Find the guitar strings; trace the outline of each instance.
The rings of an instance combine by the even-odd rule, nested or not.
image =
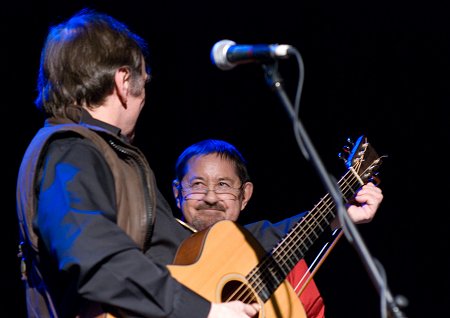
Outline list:
[[[335,204],[328,193],[319,203],[305,218],[306,226],[304,228],[302,233],[294,235],[288,238],[289,245],[296,246],[300,245],[297,250],[287,249],[283,249],[283,246],[278,246],[273,250],[274,258],[280,259],[280,265],[284,266],[287,264],[289,265],[285,273],[287,274],[304,255],[309,247],[315,242],[310,239],[314,233],[316,239],[324,230],[321,224],[325,223],[328,227],[330,224],[330,216],[335,217]],[[355,175],[350,172],[348,172],[338,183],[342,192],[344,193],[344,200],[348,197],[353,196],[356,192],[357,187],[362,185],[359,179]],[[320,228],[320,233],[317,235],[317,228]],[[303,245],[304,251],[300,250]],[[296,231],[292,231],[289,233],[296,233]],[[316,208],[319,212],[315,212]],[[319,217],[315,216],[319,213]],[[297,255],[300,251],[301,255]],[[313,221],[316,219],[315,224]],[[305,240],[306,237],[308,241]]]
[[[281,269],[283,274],[283,281],[288,274],[288,270],[293,268],[296,263],[303,257],[304,252],[300,255],[302,244],[306,251],[309,246],[304,242],[307,238],[311,246],[313,242],[309,237],[313,233],[318,237],[315,230],[319,226],[321,233],[325,230],[321,225],[324,221],[328,227],[331,223],[328,219],[330,215],[334,216],[333,212],[335,205],[329,194],[328,194],[288,233],[286,239],[290,246],[295,246],[300,245],[298,248],[291,251],[283,249],[280,244],[273,249],[272,257],[267,257],[246,277],[255,291],[260,294],[267,285],[267,280],[271,283],[274,290],[278,287],[281,281],[273,282],[273,274],[278,273],[277,269]],[[351,192],[351,195],[356,194],[352,187],[361,186],[360,180],[349,170],[339,181],[338,184],[344,194],[344,200]],[[242,283],[229,297],[227,301],[234,299],[240,300],[247,303],[256,301],[255,297],[248,287]],[[297,235],[298,227],[306,221],[306,227]],[[345,181],[349,174],[352,177],[349,182]],[[321,206],[326,208],[323,213],[320,208]],[[265,297],[270,298],[271,290]],[[274,264],[275,259],[279,259],[278,263]],[[292,260],[293,254],[297,260]],[[274,268],[270,265],[279,265]],[[307,276],[305,274],[300,282]],[[315,217],[317,213],[320,217]],[[296,287],[300,286],[299,282]],[[260,272],[263,274],[261,278]],[[285,240],[283,239],[283,245]]]
[[[297,283],[293,287],[298,297],[302,293],[326,258],[334,247],[343,234],[342,229],[333,230],[332,239],[325,244],[317,254],[313,261],[309,265],[308,269]],[[355,176],[356,180],[346,191],[342,191],[346,194],[350,193],[348,192],[355,193],[352,188],[355,187],[356,189],[356,185],[363,185],[362,180]],[[339,188],[344,189],[344,187],[342,186]]]

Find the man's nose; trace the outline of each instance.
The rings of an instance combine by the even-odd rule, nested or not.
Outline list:
[[[203,200],[210,203],[219,201],[219,199],[214,189],[208,189],[207,188],[206,193],[203,199]]]

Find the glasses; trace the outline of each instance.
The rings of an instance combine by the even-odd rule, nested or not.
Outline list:
[[[213,191],[216,195],[216,196],[222,200],[236,200],[239,196],[242,189],[242,186],[235,188],[225,183],[220,183],[215,185],[212,189],[203,184],[185,185],[181,186],[180,184],[179,188],[182,192],[185,200],[201,200],[207,195],[209,191]]]

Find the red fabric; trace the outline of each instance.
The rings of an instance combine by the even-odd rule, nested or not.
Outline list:
[[[306,312],[307,318],[325,318],[325,308],[323,300],[317,287],[313,279],[311,280],[303,291],[299,297],[302,304]],[[297,284],[301,281],[303,277],[308,271],[308,267],[305,261],[302,259],[292,270],[288,275],[287,278],[295,290]],[[302,287],[303,286],[298,286],[296,292]]]

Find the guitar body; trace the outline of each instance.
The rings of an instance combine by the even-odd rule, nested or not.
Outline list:
[[[245,278],[258,264],[266,253],[252,235],[244,228],[231,221],[220,221],[207,230],[195,234],[183,242],[178,251],[173,265],[167,266],[174,278],[210,301],[219,303],[234,300],[240,300],[247,303],[258,302],[262,308],[259,314],[258,318],[306,318],[304,309],[298,297],[289,283],[285,279],[269,298],[264,303]],[[261,284],[266,283],[261,280]]]

